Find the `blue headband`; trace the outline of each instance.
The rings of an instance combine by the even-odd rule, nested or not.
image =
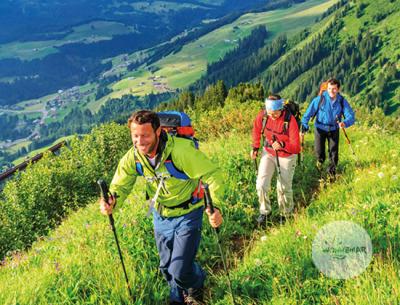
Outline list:
[[[273,100],[266,98],[265,100],[265,104],[266,110],[276,111],[277,110],[281,110],[283,107],[284,99],[274,100]]]

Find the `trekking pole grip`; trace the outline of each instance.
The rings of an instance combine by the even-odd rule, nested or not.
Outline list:
[[[275,135],[272,135],[272,142],[273,140],[272,144],[277,141],[277,139]]]
[[[210,193],[208,184],[203,182],[202,187],[204,189],[205,201],[206,207],[210,209],[211,216],[213,213],[214,215],[214,207]],[[217,233],[218,236],[219,231],[219,227],[215,228],[214,228],[216,233]]]
[[[349,144],[350,146],[351,143],[346,131],[344,127],[340,127],[340,125],[339,125],[339,128],[342,129],[344,135],[346,139],[347,144]],[[338,125],[339,123],[340,124],[340,121],[338,116],[336,116],[336,121]]]
[[[210,193],[208,185],[209,184],[203,183],[202,186],[205,192],[205,199],[206,207],[210,209],[211,214],[215,213],[214,212],[214,208]]]
[[[109,195],[109,191],[106,183],[103,179],[99,179],[97,182],[98,186],[99,185],[101,193],[101,197],[107,202],[108,205]]]
[[[110,191],[109,193],[108,187],[106,183],[103,179],[99,179],[97,182],[100,188],[101,194],[101,196],[106,202],[108,204],[109,197]],[[110,225],[114,231],[114,219],[112,214],[111,214],[107,216],[109,216]]]

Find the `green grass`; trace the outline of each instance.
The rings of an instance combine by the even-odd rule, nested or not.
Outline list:
[[[17,77],[1,77],[0,80],[0,82],[9,83],[13,83],[16,78],[17,80]]]
[[[6,151],[10,153],[14,153],[18,152],[19,149],[24,148],[22,147],[28,148],[29,144],[30,144],[33,142],[29,140],[26,141],[24,141],[10,147],[6,150]]]
[[[400,199],[398,173],[399,152],[395,148],[400,142],[399,134],[393,135],[377,127],[359,126],[348,130],[361,166],[357,166],[348,145],[341,138],[340,161],[340,174],[337,182],[332,184],[321,183],[317,189],[304,189],[303,192],[311,192],[313,197],[304,209],[300,210],[293,220],[281,227],[277,225],[265,231],[256,231],[250,241],[243,260],[236,260],[236,267],[230,272],[235,292],[240,304],[396,304],[400,296],[399,257],[399,238],[400,229],[398,221],[400,214],[398,203]],[[373,259],[366,271],[357,277],[346,280],[336,280],[327,278],[314,267],[312,259],[311,246],[316,233],[323,225],[336,220],[352,221],[366,229],[373,242]],[[222,273],[217,280],[218,294],[213,299],[212,304],[227,304],[230,300],[228,294],[223,292],[226,287],[226,278]],[[308,152],[313,140],[311,135],[307,135],[306,142]],[[309,157],[306,155],[306,166],[312,166]],[[303,174],[301,179],[311,179]]]
[[[116,22],[104,21],[94,21],[80,26],[78,26],[73,28],[73,33],[70,34],[65,38],[66,40],[81,41],[88,43],[96,42],[102,40],[107,40],[111,39],[115,35],[120,35],[127,34],[134,31],[130,28],[121,23]]]
[[[62,39],[60,40],[35,41],[23,42],[14,42],[0,45],[0,59],[9,58],[18,58],[22,60],[30,60],[43,58],[50,54],[59,52],[56,48],[68,43],[91,43],[103,40],[109,40],[115,35],[128,34],[134,30],[120,23],[107,21],[94,21],[87,24],[78,26],[72,28],[72,32]]]
[[[29,112],[21,113],[19,112],[18,116],[21,120],[25,117],[29,120],[33,120],[38,119],[42,117],[42,113],[40,112]]]
[[[45,109],[46,103],[56,98],[60,94],[56,93],[55,94],[51,94],[38,99],[34,99],[21,102],[16,105],[24,109],[21,110],[3,110],[11,114],[27,115],[27,117],[37,116],[39,114],[41,116],[41,111]],[[83,104],[86,105],[86,100],[89,96],[93,101],[95,92],[88,95],[82,100],[77,101],[75,100],[69,103],[66,108],[57,109],[56,117],[48,118],[44,121],[47,123],[59,121],[63,119],[64,117],[72,108],[79,107],[79,104]],[[88,94],[88,92],[96,88],[97,84],[89,83],[79,87],[79,91],[83,94]]]
[[[400,143],[399,136],[369,123],[368,119],[360,118],[362,122],[348,130],[361,166],[356,166],[350,150],[341,136],[339,176],[336,184],[318,183],[318,175],[314,168],[315,159],[312,154],[312,134],[307,135],[304,167],[296,169],[294,181],[294,195],[298,209],[295,218],[282,226],[276,224],[266,231],[254,230],[253,221],[258,209],[255,191],[255,175],[252,162],[248,159],[250,134],[231,130],[226,136],[201,143],[201,149],[220,165],[227,177],[228,197],[223,208],[225,221],[220,233],[224,251],[228,257],[231,277],[238,304],[347,304],[395,304],[399,297],[400,280],[398,275],[399,259],[399,228],[397,220],[400,215],[398,204],[400,189],[396,179],[400,154],[396,148]],[[93,201],[89,206],[71,214],[51,235],[35,243],[29,251],[13,255],[0,270],[0,303],[9,304],[128,304],[129,300],[117,252],[107,218],[99,214],[97,203]],[[138,304],[163,304],[167,298],[168,286],[157,271],[158,260],[151,227],[151,219],[145,217],[146,211],[142,180],[130,197],[130,204],[121,204],[114,214],[128,275]],[[357,278],[344,281],[329,279],[320,274],[313,264],[311,258],[311,246],[313,238],[320,227],[333,220],[350,220],[360,224],[368,231],[373,242],[374,258],[367,270]],[[209,225],[205,222],[203,238],[198,258],[209,274],[206,293],[208,304],[231,304],[225,276],[221,269],[218,249]],[[198,117],[207,122],[208,113]],[[270,195],[275,200],[275,186]],[[222,122],[230,118],[220,117]],[[197,124],[203,124],[196,119]]]
[[[21,42],[14,42],[0,45],[0,59],[11,58],[18,58],[22,60],[30,60],[43,58],[51,54],[59,52],[55,47],[63,44],[54,40],[49,40],[47,41],[43,41]]]
[[[131,4],[132,7],[136,10],[138,10],[151,13],[160,14],[170,11],[178,11],[182,9],[186,9],[190,8],[194,9],[199,8],[204,8],[203,6],[190,3],[179,3],[175,2],[159,1],[148,2],[142,1],[144,2],[136,2]]]
[[[42,97],[38,99],[27,100],[17,104],[17,106],[21,107],[24,109],[20,112],[29,111],[37,111],[42,109],[45,107],[46,103],[47,102],[53,99],[57,96],[57,93],[53,94],[52,94]]]

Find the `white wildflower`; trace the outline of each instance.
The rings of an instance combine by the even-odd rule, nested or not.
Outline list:
[[[378,177],[382,179],[384,177],[384,173],[383,172],[379,172],[378,175]]]
[[[255,265],[257,266],[261,266],[262,265],[262,261],[259,259],[255,259]]]
[[[267,236],[265,235],[261,237],[261,241],[264,242],[267,240]]]

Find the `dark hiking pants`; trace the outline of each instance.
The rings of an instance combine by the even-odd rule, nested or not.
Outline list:
[[[336,167],[338,163],[339,157],[339,129],[332,131],[325,131],[319,128],[315,128],[315,152],[317,159],[321,164],[325,161],[326,157],[325,146],[326,141],[328,141],[328,149],[329,163],[327,171],[331,175],[336,175]]]
[[[201,235],[203,208],[199,208],[185,215],[177,217],[162,217],[153,209],[153,218],[155,237],[160,259],[160,270],[168,282],[170,289],[170,301],[183,302],[183,292],[191,288],[197,289],[202,288],[205,278],[205,273],[199,265],[195,261],[195,257],[200,243]]]

